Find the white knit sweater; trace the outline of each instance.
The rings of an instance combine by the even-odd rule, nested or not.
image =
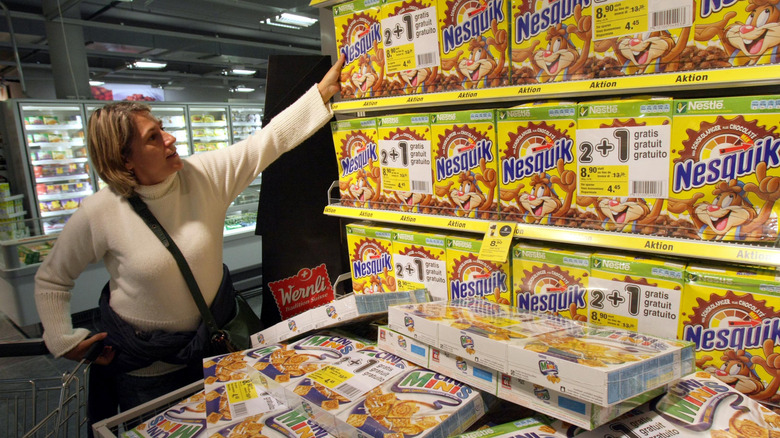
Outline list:
[[[70,312],[70,298],[75,281],[88,264],[103,260],[110,275],[111,306],[120,317],[140,331],[156,330],[177,331],[195,330],[199,322],[200,314],[173,257],[132,208],[126,199],[106,188],[84,200],[81,206],[69,220],[49,255],[40,267],[35,277],[35,301],[44,330],[43,339],[53,355],[58,357],[71,350],[89,334],[85,328],[73,329]],[[247,139],[225,149],[195,155],[184,160],[184,168],[157,185],[138,187],[137,192],[183,253],[208,304],[213,301],[222,277],[224,219],[229,205],[260,173],[280,155],[298,145],[333,117],[329,105],[324,105],[315,85],[299,100],[277,116],[264,128]],[[158,363],[140,374],[152,375],[164,373],[172,368]]]

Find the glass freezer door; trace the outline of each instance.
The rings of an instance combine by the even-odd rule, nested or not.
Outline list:
[[[196,106],[189,106],[189,111],[191,134],[193,149],[193,153],[196,153],[225,148],[229,146],[228,126],[227,115],[227,107],[203,106],[198,105]]]
[[[232,144],[247,138],[262,127],[263,106],[240,106],[230,105],[232,133]]]
[[[82,107],[76,105],[34,104],[20,104],[25,143],[32,171],[32,179],[35,186],[34,192],[39,215],[42,220],[43,231],[47,234],[61,231],[66,221],[76,210],[84,197],[91,195],[94,191],[89,169],[83,119]]]

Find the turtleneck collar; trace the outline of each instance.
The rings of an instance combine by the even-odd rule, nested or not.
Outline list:
[[[161,198],[174,189],[178,184],[178,172],[175,172],[160,183],[152,185],[140,185],[135,188],[136,193],[142,198],[151,200]]]

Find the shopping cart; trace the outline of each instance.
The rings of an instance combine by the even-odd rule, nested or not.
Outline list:
[[[84,359],[72,370],[59,377],[26,379],[8,379],[0,380],[0,434],[4,437],[44,437],[48,438],[71,437],[87,437],[87,418],[86,411],[87,389],[87,374],[90,362],[100,353],[102,346],[96,343]],[[6,342],[0,343],[0,357],[16,357],[49,354],[42,339]]]

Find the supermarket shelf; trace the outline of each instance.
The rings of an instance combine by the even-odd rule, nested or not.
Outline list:
[[[87,191],[83,191],[66,193],[52,194],[38,194],[38,201],[46,201],[66,199],[71,199],[79,197],[85,197],[90,195],[94,193],[91,189]]]
[[[68,147],[75,146],[84,146],[85,144],[84,139],[78,139],[80,140],[67,142],[68,141],[54,142],[45,142],[29,143],[29,147],[54,148]]]
[[[371,111],[418,108],[449,104],[472,104],[513,102],[529,100],[555,99],[569,97],[580,98],[619,93],[624,94],[658,92],[673,90],[706,89],[773,85],[780,84],[780,65],[765,65],[730,69],[708,70],[629,76],[573,81],[533,84],[493,88],[442,92],[437,93],[397,96],[339,102],[332,104],[335,113],[350,113]]]
[[[204,142],[223,141],[228,141],[228,137],[226,136],[201,136],[197,137],[193,137],[193,142]]]
[[[56,124],[52,125],[25,125],[25,131],[42,131],[65,130],[79,130],[83,129],[83,124]]]
[[[256,223],[248,226],[237,228],[229,229],[225,229],[223,233],[223,237],[233,236],[246,234],[250,234],[254,235],[256,228]]]
[[[31,165],[42,165],[61,164],[80,163],[84,163],[88,162],[88,158],[84,157],[85,158],[71,158],[51,160],[39,160],[31,161]]]
[[[41,212],[41,217],[44,218],[63,216],[71,215],[75,213],[77,209],[69,209],[65,210],[62,210],[46,212]]]
[[[232,126],[244,126],[255,127],[259,128],[262,127],[262,124],[258,122],[234,122],[236,121],[232,122]]]
[[[552,242],[578,244],[598,248],[643,252],[660,255],[758,265],[780,267],[780,248],[750,244],[704,241],[582,229],[518,223],[515,232],[515,237],[519,238]],[[382,210],[372,210],[336,205],[327,205],[323,211],[326,215],[359,220],[369,220],[387,223],[418,226],[453,231],[484,234],[491,222],[487,220]]]
[[[51,177],[36,177],[35,180],[36,183],[51,182],[65,181],[74,180],[80,180],[89,179],[89,174],[74,174],[72,175],[63,175]]]
[[[228,126],[226,121],[221,121],[219,122],[192,122],[191,125],[192,128],[213,127],[224,127]]]

